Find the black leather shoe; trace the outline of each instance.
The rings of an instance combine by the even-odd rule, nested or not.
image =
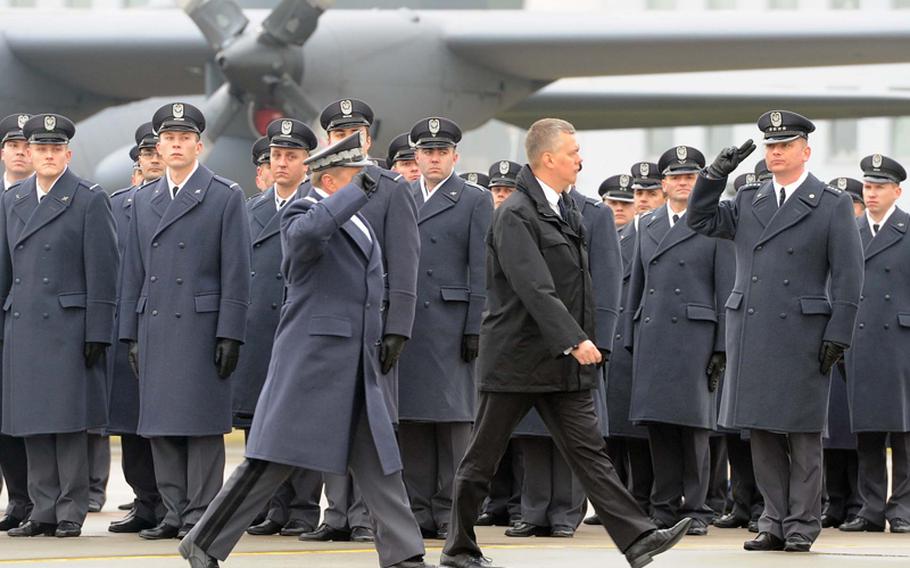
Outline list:
[[[735,515],[732,513],[727,513],[714,520],[714,526],[718,528],[725,529],[743,528],[748,527],[749,519]]]
[[[320,542],[337,541],[350,541],[350,532],[336,529],[324,523],[323,522],[315,531],[302,533],[298,538],[302,541],[316,541]]]
[[[188,523],[181,526],[177,534],[177,539],[182,539],[191,531],[195,524],[188,524]]]
[[[505,530],[504,535],[510,537],[527,537],[538,536],[542,537],[549,536],[551,532],[550,527],[545,527],[522,521],[512,526]]]
[[[449,555],[443,552],[440,557],[440,566],[445,566],[451,568],[503,568],[498,566],[493,565],[491,559],[481,556],[474,556],[466,554]]]
[[[797,533],[798,534],[789,535],[786,539],[784,551],[789,552],[809,552],[810,549],[813,543],[808,537]]]
[[[283,527],[281,524],[266,518],[266,520],[259,524],[248,527],[246,531],[249,534],[258,536],[273,535],[277,534],[281,531]]]
[[[61,521],[57,526],[54,535],[59,538],[76,537],[81,536],[81,526],[75,522],[69,521]]]
[[[694,519],[686,518],[678,522],[671,528],[654,530],[639,539],[624,551],[627,560],[632,568],[640,568],[650,563],[653,557],[670,549],[685,535]]]
[[[512,526],[508,515],[496,515],[486,512],[480,515],[475,523],[475,526]]]
[[[586,525],[592,525],[597,526],[602,525],[601,521],[597,515],[593,515],[584,519],[583,522]]]
[[[897,518],[889,520],[890,530],[891,533],[910,533],[910,522],[900,518]]]
[[[659,529],[664,529],[669,528],[670,525],[669,525],[662,521],[654,517],[650,517],[650,521]]]
[[[374,542],[375,538],[372,529],[365,527],[353,527],[350,534],[350,541],[355,542]]]
[[[838,528],[842,523],[843,525],[843,520],[827,514],[823,514],[820,519],[822,528]]]
[[[446,540],[448,536],[448,525],[441,525],[436,532],[435,539],[438,540]]]
[[[558,527],[553,527],[550,533],[549,537],[560,538],[574,538],[575,531],[573,528],[564,526]]]
[[[750,520],[747,528],[750,533],[755,533],[755,534],[759,533],[758,521],[756,520]]]
[[[179,528],[163,522],[153,528],[142,530],[138,533],[140,537],[147,540],[155,540],[172,539],[178,537]]]
[[[280,530],[279,534],[282,536],[295,536],[299,537],[301,534],[313,531],[312,525],[302,520],[296,519],[288,521]]]
[[[690,525],[686,532],[687,535],[692,536],[706,536],[708,533],[708,527],[706,523],[697,519],[693,519],[693,521]]]
[[[767,532],[761,532],[756,538],[745,542],[744,545],[744,549],[748,551],[779,551],[784,550],[785,544],[783,540]]]
[[[388,568],[435,568],[434,566],[426,564],[424,560],[422,555],[419,555],[405,560],[392,565]]]
[[[138,533],[143,530],[154,528],[156,526],[154,522],[136,517],[132,512],[122,519],[117,521],[111,522],[108,528],[108,531],[114,533]]]
[[[21,525],[24,520],[9,515],[5,515],[0,521],[0,531],[4,532],[17,527]]]
[[[55,533],[56,525],[51,523],[43,523],[29,520],[21,525],[22,526],[12,528],[7,531],[8,536],[13,537],[53,536]]]
[[[117,509],[123,511],[129,511],[133,509],[134,507],[134,502],[129,502],[131,503],[127,503],[119,505],[118,505]]]
[[[177,548],[182,557],[187,560],[192,568],[219,568],[218,560],[210,556],[204,551],[197,546],[189,539],[184,539]]]
[[[839,530],[845,532],[884,532],[884,527],[875,524],[862,517],[857,516],[857,517],[850,521],[840,525]]]

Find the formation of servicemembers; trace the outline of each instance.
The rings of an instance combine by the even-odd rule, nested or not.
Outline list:
[[[108,434],[121,437],[124,475],[136,496],[126,516],[108,529],[151,539],[190,538],[180,552],[208,567],[227,556],[240,534],[295,536],[304,541],[376,541],[383,566],[422,566],[421,538],[447,539],[455,471],[468,445],[475,413],[474,369],[486,300],[485,241],[496,209],[521,187],[519,163],[499,159],[485,172],[455,173],[462,130],[446,117],[426,117],[391,141],[385,161],[369,158],[374,112],[366,102],[351,98],[333,102],[319,115],[327,148],[316,154],[320,136],[296,118],[275,119],[251,150],[259,193],[246,200],[240,186],[201,165],[205,116],[191,104],[167,103],[136,130],[131,186],[108,194],[68,168],[75,125],[64,116],[16,114],[0,120],[4,173],[0,183],[0,292],[4,325],[0,462],[10,501],[0,527],[11,536],[78,536],[87,513],[102,508],[109,461]],[[877,153],[861,160],[862,180],[841,176],[825,184],[809,173],[811,120],[790,111],[771,111],[759,117],[766,157],[733,181],[734,197],[722,198],[729,177],[756,146],[724,149],[710,165],[699,149],[681,144],[602,182],[597,201],[572,188],[566,194],[580,215],[594,288],[596,344],[604,359],[595,404],[605,446],[625,486],[659,529],[691,517],[687,535],[706,535],[709,528],[748,528],[759,536],[745,543],[746,550],[808,551],[821,530],[910,532],[910,399],[905,352],[910,336],[910,240],[905,240],[910,216],[895,205],[907,173],[897,161]],[[596,515],[583,520],[586,495],[534,409],[516,428],[475,524],[505,526],[508,537],[572,537],[580,523],[602,524]],[[339,263],[358,249],[382,274],[380,291],[367,286],[359,300],[325,296],[326,315],[313,315],[307,329],[288,328],[295,293],[307,278],[347,278],[288,256],[310,232],[344,227],[358,246],[334,259]],[[248,458],[224,489],[225,436],[233,427],[245,430]],[[351,300],[378,318],[378,340],[359,346],[372,320],[351,324]],[[295,366],[324,370],[318,393],[293,382]],[[335,382],[337,359],[347,359],[357,382]],[[376,372],[359,360],[358,353],[376,353]],[[327,226],[312,211],[339,216]],[[885,451],[891,447],[891,496]],[[338,170],[356,170],[356,178],[338,177]],[[319,521],[323,490],[329,505]]]

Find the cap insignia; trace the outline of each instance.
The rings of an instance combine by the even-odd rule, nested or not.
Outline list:
[[[846,189],[847,187],[847,179],[842,177],[837,179],[837,187],[842,190]]]
[[[47,131],[53,131],[56,127],[56,117],[52,116],[44,116],[44,126]]]
[[[879,168],[882,166],[883,160],[882,155],[880,154],[874,154],[872,157],[872,166],[875,168]]]
[[[620,187],[623,188],[627,188],[629,185],[630,180],[628,175],[622,174],[624,175],[620,175],[619,182]]]
[[[29,117],[30,116],[22,114],[24,115],[19,115],[17,119],[17,123],[19,128],[22,129],[29,118]]]
[[[436,136],[440,129],[440,122],[437,118],[433,118],[428,120],[428,128],[432,136]]]
[[[650,164],[646,162],[642,162],[639,166],[639,170],[642,177],[646,177],[649,175],[650,169]]]
[[[180,103],[176,103],[172,105],[172,114],[174,118],[181,119],[184,117],[184,105]]]
[[[289,120],[284,120],[281,124],[281,134],[286,136],[291,134],[293,127],[293,123]]]
[[[772,126],[776,127],[780,127],[782,124],[782,114],[778,111],[773,111],[770,115],[770,121]]]
[[[684,162],[687,158],[687,146],[678,146],[676,149],[676,154],[677,158],[680,162]]]
[[[505,175],[508,174],[509,170],[509,165],[508,161],[501,161],[499,164],[499,171],[501,175]]]
[[[351,115],[353,107],[352,102],[346,99],[340,102],[340,108],[341,112],[345,115]]]

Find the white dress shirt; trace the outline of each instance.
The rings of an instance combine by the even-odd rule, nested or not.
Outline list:
[[[431,190],[427,188],[425,179],[422,175],[419,179],[419,183],[420,187],[424,200],[424,202],[428,201],[431,196],[435,191],[437,189],[446,183],[454,174],[454,169],[449,175],[439,183]]]
[[[686,208],[680,212],[674,212],[669,203],[669,201],[666,205],[668,215],[668,219],[670,227],[673,228],[676,224],[673,219],[673,216],[676,215],[679,220],[686,212]]]
[[[372,243],[372,238],[369,230],[362,220],[355,214],[349,219],[367,236],[368,241]],[[329,195],[321,189],[313,185],[313,189],[323,198],[329,197]]]
[[[551,208],[557,215],[561,217],[561,213],[559,207],[559,202],[561,194],[552,188],[535,176],[535,178],[542,189],[546,199]]]
[[[774,197],[776,203],[780,203],[779,199],[780,191],[783,187],[785,192],[784,202],[786,202],[795,191],[796,189],[800,187],[809,175],[809,171],[804,169],[804,171],[796,181],[785,186],[779,183],[776,178],[773,179]]]
[[[874,222],[868,210],[864,211],[869,225],[870,231],[874,238],[877,234],[885,224],[889,218],[894,212],[896,208],[896,204],[892,204],[892,205],[879,222]],[[877,232],[874,228],[874,225],[878,225],[879,229]]]
[[[188,175],[184,178],[183,182],[178,184],[173,181],[170,176],[170,172],[169,167],[166,171],[166,179],[168,186],[168,190],[172,199],[173,199],[178,191],[182,189],[187,182],[193,175],[198,168],[199,164],[197,160],[194,164],[193,168]]]
[[[3,174],[4,189],[7,190],[15,183],[18,183],[11,180],[7,177],[6,173]]]
[[[274,200],[276,208],[276,211],[280,211],[281,208],[288,203],[293,196],[293,194],[286,198],[281,198],[278,193],[277,188],[275,186],[274,196]]]
[[[53,188],[62,175],[65,173],[68,168],[68,165],[61,173],[50,185],[46,190],[42,188],[36,175],[36,191],[38,203],[40,203],[44,198]]]

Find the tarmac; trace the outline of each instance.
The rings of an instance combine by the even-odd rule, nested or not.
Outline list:
[[[708,536],[684,538],[675,548],[655,559],[653,568],[751,568],[776,566],[841,568],[846,567],[910,566],[910,535],[879,533],[850,534],[827,528],[808,554],[745,552],[741,543],[754,536],[744,530],[724,530],[712,528]],[[55,567],[66,564],[76,567],[158,568],[188,566],[176,553],[177,541],[144,541],[135,535],[118,535],[107,532],[108,523],[124,516],[116,505],[131,501],[131,492],[122,477],[119,446],[114,437],[112,444],[112,469],[107,502],[102,512],[89,515],[80,538],[57,539],[53,537],[12,538],[0,533],[0,567]],[[582,525],[573,539],[540,538],[516,539],[503,536],[503,527],[478,527],[478,535],[485,554],[504,568],[621,568],[628,565],[602,528]],[[230,568],[288,568],[292,567],[359,568],[377,568],[378,562],[373,546],[356,543],[303,543],[292,537],[257,537],[245,535],[231,557],[220,565]],[[242,446],[234,435],[229,438],[227,474],[242,458]],[[442,541],[427,540],[427,562],[437,563],[441,549]],[[5,506],[5,493],[0,496],[0,506]]]

